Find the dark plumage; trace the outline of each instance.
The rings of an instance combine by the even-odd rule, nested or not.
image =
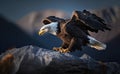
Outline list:
[[[61,22],[66,20],[63,19],[58,17],[52,16],[48,16],[50,17],[45,17],[47,18],[42,21],[44,24],[48,24],[52,22]]]
[[[86,46],[87,45],[91,47],[95,48],[99,50],[105,49],[106,47],[106,45],[97,40],[90,36],[89,32],[87,31],[96,32],[96,34],[99,30],[103,31],[106,30],[110,30],[104,20],[96,15],[89,12],[90,11],[83,10],[82,12],[80,11],[74,11],[72,16],[71,19],[67,20],[57,17],[53,16],[50,16],[44,19],[43,22],[46,25],[50,24],[56,26],[55,25],[57,26],[57,30],[56,34],[63,42],[63,43],[60,48],[54,48],[54,50],[57,50],[61,52],[67,52],[77,50],[75,49],[81,50],[82,48],[82,46]],[[53,22],[57,22],[57,24],[51,24]],[[44,29],[46,29],[46,27],[45,27],[40,30],[40,31]],[[50,25],[49,28],[50,26],[52,30],[52,28]],[[50,32],[52,33],[51,30]]]

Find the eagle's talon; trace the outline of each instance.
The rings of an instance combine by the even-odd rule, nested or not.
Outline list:
[[[53,47],[53,50],[58,51],[59,51],[63,48],[62,47],[56,48],[58,47]]]
[[[65,53],[70,52],[70,50],[62,48],[63,47],[56,48],[58,47],[54,47],[53,50],[58,51],[61,53]]]
[[[63,49],[58,52],[64,53],[67,53],[71,51],[67,49]]]

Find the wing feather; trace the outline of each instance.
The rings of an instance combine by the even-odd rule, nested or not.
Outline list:
[[[73,18],[80,21],[84,23],[85,24],[81,26],[83,26],[87,28],[87,30],[94,32],[98,32],[100,29],[102,31],[107,30],[111,30],[108,26],[103,19],[94,14],[90,13],[89,11],[83,10],[82,12],[80,11],[74,11],[73,14],[72,18]],[[82,24],[78,24],[80,25]]]

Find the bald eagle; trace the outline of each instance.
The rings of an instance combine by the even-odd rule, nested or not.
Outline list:
[[[45,25],[41,27],[40,32],[39,30],[39,35],[43,35],[46,32],[48,32],[60,38],[63,42],[61,46],[62,47],[54,47],[53,49],[62,53],[64,53],[74,51],[77,49],[80,50],[82,50],[82,46],[88,46],[94,48],[98,50],[104,50],[106,48],[106,44],[103,43],[99,41],[92,37],[88,31],[95,32],[96,34],[99,30],[103,31],[107,30],[111,30],[108,26],[103,19],[94,14],[89,12],[90,11],[84,10],[82,11],[74,11],[71,18],[69,19],[65,19],[54,16],[49,16],[44,19],[43,18],[43,22]]]

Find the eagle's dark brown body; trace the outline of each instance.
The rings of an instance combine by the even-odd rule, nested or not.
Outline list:
[[[85,33],[83,32],[81,32],[83,31],[79,29],[76,23],[73,23],[76,21],[71,20],[69,21],[65,21],[67,22],[63,21],[63,22],[59,24],[61,28],[59,32],[58,31],[57,35],[63,42],[61,46],[61,47],[65,49],[68,48],[68,50],[73,51],[76,49],[81,50],[82,49],[81,46],[83,46],[87,44],[88,43],[90,42],[88,40],[90,39],[87,38]],[[76,30],[76,34],[79,34],[74,36],[75,35],[68,32],[72,31],[75,32]],[[70,26],[71,28],[72,29],[69,28]]]
[[[53,48],[56,50],[63,52],[73,51],[77,49],[81,50],[82,48],[82,46],[89,45],[90,43],[90,46],[96,48],[96,50],[99,46],[100,47],[106,48],[106,46],[100,42],[89,36],[91,35],[87,32],[89,31],[98,33],[97,32],[100,30],[102,31],[106,30],[110,30],[104,20],[94,14],[93,14],[88,11],[84,10],[85,11],[80,12],[82,11],[74,11],[74,15],[73,13],[72,18],[67,20],[53,16],[50,16],[43,20],[43,23],[46,24],[46,25],[51,23],[52,22],[58,22],[57,27],[58,25],[57,30],[56,34],[58,38],[59,37],[63,42],[60,48]],[[98,48],[100,49],[102,48]]]

